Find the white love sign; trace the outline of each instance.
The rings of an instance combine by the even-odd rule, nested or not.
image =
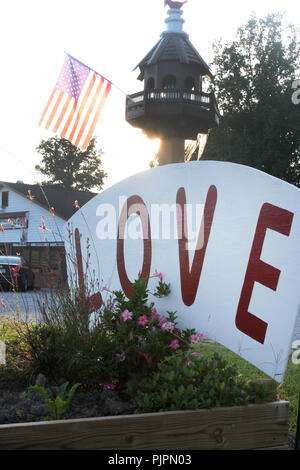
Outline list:
[[[157,270],[163,274],[164,281],[171,284],[171,294],[166,298],[154,301],[159,312],[176,311],[180,327],[194,328],[238,354],[279,382],[283,380],[291,346],[300,300],[300,189],[250,167],[230,163],[201,161],[162,166],[132,176],[107,189],[91,200],[68,221],[67,230],[77,234],[77,259],[81,272],[87,256],[86,243],[90,245],[90,273],[95,272],[101,283],[112,290],[123,289],[127,297],[131,295],[133,282],[139,274],[147,278]],[[67,256],[73,249],[66,236]],[[150,291],[156,279],[150,278],[148,284]]]

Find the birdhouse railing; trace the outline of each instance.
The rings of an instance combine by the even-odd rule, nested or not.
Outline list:
[[[177,104],[184,103],[190,103],[195,105],[199,105],[210,109],[214,107],[215,101],[214,94],[199,91],[183,89],[167,89],[163,88],[161,89],[152,89],[133,94],[127,97],[126,107],[130,112],[130,108],[141,107],[148,103],[162,102],[177,103]]]
[[[151,120],[155,119],[156,122],[160,122],[160,117],[164,120],[166,116],[173,117],[180,115],[187,115],[202,119],[204,128],[210,128],[210,126],[218,125],[220,116],[214,93],[209,93],[187,89],[165,88],[159,89],[149,89],[127,96],[126,103],[126,119],[132,124],[138,127],[151,126]],[[199,120],[196,124],[198,127]]]

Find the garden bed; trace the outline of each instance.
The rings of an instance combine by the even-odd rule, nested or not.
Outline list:
[[[208,410],[180,411],[91,418],[29,423],[0,425],[0,450],[7,450],[152,450],[210,450],[289,449],[288,426],[289,402],[282,401],[264,404],[216,408]]]
[[[71,419],[110,416],[116,415],[129,414],[135,412],[135,406],[131,401],[120,398],[119,394],[113,390],[105,389],[100,391],[95,389],[90,391],[77,391],[68,406],[63,419]],[[46,406],[43,397],[38,392],[32,392],[26,399],[22,396],[24,392],[26,393],[28,389],[8,390],[0,390],[0,425],[25,423],[32,422],[40,422],[49,414],[49,410]],[[51,387],[47,386],[47,391],[53,395],[56,395],[58,387],[53,386]],[[36,383],[38,384],[42,383],[41,374]]]
[[[289,396],[281,397],[275,382],[246,373],[240,373],[232,357],[227,358],[223,351],[215,351],[210,341],[205,339],[203,334],[189,329],[183,330],[177,327],[176,312],[169,312],[167,317],[157,312],[153,302],[148,302],[147,284],[142,277],[134,283],[134,295],[128,301],[122,292],[110,293],[115,296],[90,316],[91,297],[95,308],[95,297],[64,291],[50,299],[40,298],[41,321],[33,322],[9,321],[0,325],[0,339],[6,343],[6,360],[0,372],[0,449],[45,449],[144,450],[159,449],[163,450],[270,449],[284,449],[293,448],[289,443]],[[160,280],[155,293],[158,297],[168,295],[170,288]]]

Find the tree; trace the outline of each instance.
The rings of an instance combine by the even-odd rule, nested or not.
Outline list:
[[[300,107],[292,103],[292,84],[299,73],[300,45],[296,28],[292,25],[283,28],[283,15],[273,14],[261,19],[252,16],[246,25],[237,30],[237,39],[230,43],[222,44],[220,41],[214,45],[215,88],[218,104],[221,112],[220,127],[211,131],[202,159],[207,160],[223,160],[247,165],[261,170],[300,187]]]
[[[93,188],[102,189],[104,181],[107,175],[102,168],[102,164],[101,157],[103,154],[102,150],[97,150],[95,137],[91,140],[86,150],[82,151],[76,147],[66,139],[59,137],[52,137],[47,140],[42,140],[36,150],[42,158],[41,164],[34,167],[37,171],[48,177],[48,180],[42,184],[54,184],[68,188],[78,190],[87,191]]]

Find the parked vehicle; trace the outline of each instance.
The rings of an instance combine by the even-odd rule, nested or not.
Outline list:
[[[26,291],[34,288],[34,273],[26,262],[22,257],[18,256],[0,256],[0,286],[3,288],[14,288],[20,291]]]

